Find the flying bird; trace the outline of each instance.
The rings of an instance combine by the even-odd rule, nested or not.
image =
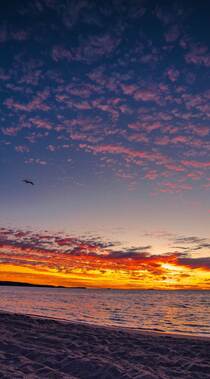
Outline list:
[[[23,183],[34,185],[34,184],[35,183],[30,180],[25,179],[21,181],[25,182]]]

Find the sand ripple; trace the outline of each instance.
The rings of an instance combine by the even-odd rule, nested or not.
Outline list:
[[[210,379],[210,340],[186,338],[181,337],[144,333],[114,328],[103,328],[96,326],[77,324],[13,314],[2,313],[0,315],[0,330],[1,334],[0,351],[0,379],[18,379],[22,378],[33,379],[47,378],[52,379],[68,378],[81,379],[95,378],[102,379],[173,379],[177,378],[188,379]]]

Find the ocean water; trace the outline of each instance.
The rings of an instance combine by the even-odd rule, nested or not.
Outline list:
[[[44,316],[67,320],[75,322],[80,322],[100,325],[128,327],[143,330],[148,330],[200,336],[210,336],[210,291],[132,291],[112,290],[90,289],[62,289],[30,287],[18,287],[0,286],[0,309],[7,311]]]

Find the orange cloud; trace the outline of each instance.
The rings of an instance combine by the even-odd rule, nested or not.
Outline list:
[[[117,288],[127,288],[136,289],[140,288],[177,289],[183,289],[187,288],[196,289],[210,289],[210,258],[193,258],[175,253],[166,255],[152,255],[146,252],[130,251],[115,251],[111,243],[104,243],[100,241],[88,240],[79,239],[67,236],[56,236],[44,234],[34,234],[30,232],[25,232],[2,229],[0,232],[0,264],[1,280],[17,281],[41,284],[48,284],[70,286],[108,287]]]

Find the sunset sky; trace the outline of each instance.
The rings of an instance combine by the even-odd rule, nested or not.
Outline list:
[[[112,0],[56,0],[10,1],[1,1],[0,38],[1,55],[0,70],[0,163],[1,167],[0,194],[0,280],[5,280],[58,285],[124,288],[210,289],[210,33],[210,1],[188,1]],[[36,185],[25,184],[22,179],[32,180]]]

